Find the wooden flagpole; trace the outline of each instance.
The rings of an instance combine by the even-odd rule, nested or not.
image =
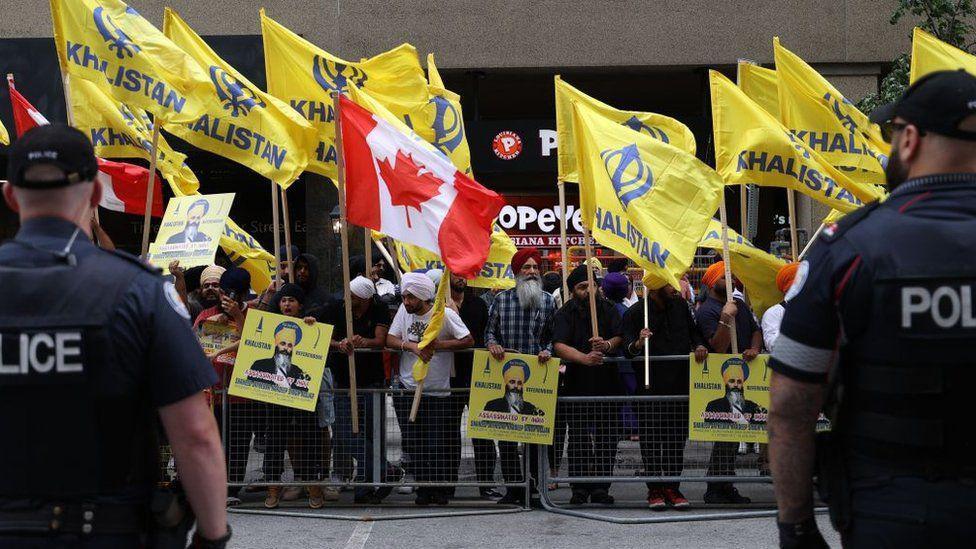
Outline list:
[[[793,261],[798,261],[798,239],[796,225],[795,198],[795,191],[792,189],[787,189],[787,193],[788,211],[790,232],[791,254]]]
[[[153,121],[153,130],[151,144],[152,149],[151,154],[147,187],[147,193],[144,217],[143,234],[141,256],[146,259],[149,247],[150,228],[152,205],[152,200],[154,192],[156,170],[157,158],[158,141],[160,129],[160,121],[154,118]]]
[[[345,181],[344,162],[344,157],[342,145],[341,118],[341,96],[337,93],[333,93],[335,120],[335,145],[337,153],[337,167],[338,197],[340,213],[340,232],[342,256],[342,266],[345,322],[347,339],[351,340],[354,334],[351,299],[348,230]],[[355,360],[355,353],[348,355],[349,379],[352,431],[355,435],[359,433],[358,418],[358,405]]]
[[[557,179],[557,185],[560,209],[561,212],[559,221],[560,233],[560,242],[562,262],[562,302],[567,303],[570,297],[569,290],[567,283],[569,272],[569,261],[566,224],[570,221],[567,216],[567,208],[565,190],[565,182]],[[512,274],[518,277],[518,272]]]
[[[391,255],[381,241],[376,241],[375,243],[377,247],[384,259],[390,264],[398,283],[401,275],[398,264],[394,261]]]
[[[371,271],[373,262],[372,253],[372,230],[369,228],[364,228],[364,237],[365,251],[364,255],[365,259],[365,274],[367,278],[371,278]]]
[[[730,254],[729,252],[728,229],[725,199],[725,193],[723,188],[719,207],[720,219],[722,226],[722,236],[724,275],[726,286],[727,303],[732,303],[734,289],[732,283]],[[733,318],[730,329],[732,354],[739,354],[736,330],[736,319]]]
[[[289,206],[287,196],[287,189],[279,186],[281,204],[284,227],[284,236],[286,252],[285,256],[288,266],[288,281],[292,283],[296,282],[294,271],[294,267],[293,258],[290,229],[290,219]]]
[[[69,82],[70,75],[65,71],[61,72],[67,119],[68,125],[74,127],[74,114],[71,96],[71,92]],[[8,72],[7,77],[9,89],[15,89],[13,75]],[[95,206],[93,213],[96,223],[100,223],[99,207]],[[97,241],[98,237],[94,234],[91,237]]]
[[[649,339],[644,342],[644,360],[645,388],[649,389],[651,385],[650,378],[650,363],[649,346],[650,342]],[[644,328],[649,330],[649,288],[647,287],[645,281],[644,286],[643,311],[644,317]],[[644,274],[644,280],[646,280],[647,273],[645,269]]]
[[[596,288],[591,266],[591,260],[593,256],[592,247],[590,240],[590,231],[584,222],[583,228],[585,253],[586,261],[585,261],[587,276],[589,295],[589,306],[591,318],[592,337],[599,337],[596,302]],[[565,298],[564,304],[568,302]]]
[[[272,212],[273,240],[275,263],[275,282],[276,290],[280,290],[281,286],[282,278],[280,266],[281,259],[280,254],[280,238],[279,215],[278,193],[277,184],[271,180]]]
[[[798,257],[795,258],[795,261],[800,261],[804,258],[811,247],[816,238],[825,227],[825,223],[821,223],[817,230],[811,237],[806,244],[804,248],[800,253]]]

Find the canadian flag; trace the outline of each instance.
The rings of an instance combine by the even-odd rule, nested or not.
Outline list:
[[[479,273],[489,253],[492,223],[505,203],[503,198],[457,170],[448,158],[414,134],[405,134],[386,121],[345,97],[340,97],[340,120],[342,135],[342,149],[345,171],[347,219],[349,223],[379,231],[400,241],[418,246],[438,254],[452,273],[472,279]]]
[[[142,167],[132,164],[116,162],[98,158],[99,172],[97,179],[102,185],[102,197],[99,205],[109,210],[133,214],[144,214],[149,171]],[[51,123],[27,99],[16,90],[8,78],[10,97],[12,105],[16,132],[18,137],[30,129]],[[153,193],[152,216],[163,217],[163,201],[161,185],[154,185]]]

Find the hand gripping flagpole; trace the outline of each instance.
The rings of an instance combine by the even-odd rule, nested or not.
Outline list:
[[[337,176],[338,198],[340,213],[340,236],[341,240],[344,307],[347,340],[351,341],[353,337],[353,322],[350,284],[348,228],[345,186],[344,154],[342,144],[341,117],[341,107],[340,94],[334,92],[332,95],[334,103],[335,121],[335,144],[337,152]],[[358,418],[358,407],[355,359],[355,353],[348,355],[349,379],[352,431],[355,435],[359,433]]]

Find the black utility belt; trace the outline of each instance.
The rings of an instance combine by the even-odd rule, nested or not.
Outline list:
[[[143,505],[95,504],[73,504],[47,504],[33,509],[17,510],[0,510],[0,533],[27,533],[108,534],[114,535],[143,533],[149,530],[148,507]]]

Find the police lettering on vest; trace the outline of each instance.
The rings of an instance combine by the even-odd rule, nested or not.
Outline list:
[[[84,372],[84,365],[82,353],[82,334],[78,331],[53,331],[51,332],[19,333],[0,333],[0,375],[29,375],[33,372],[40,374],[69,374]]]
[[[902,286],[900,290],[900,304],[901,308],[900,325],[903,330],[909,330],[913,333],[929,335],[934,334],[952,335],[957,332],[961,335],[966,331],[970,336],[974,334],[971,329],[976,328],[976,318],[973,311],[973,286],[966,284],[953,285],[945,284],[932,287],[917,285]]]

